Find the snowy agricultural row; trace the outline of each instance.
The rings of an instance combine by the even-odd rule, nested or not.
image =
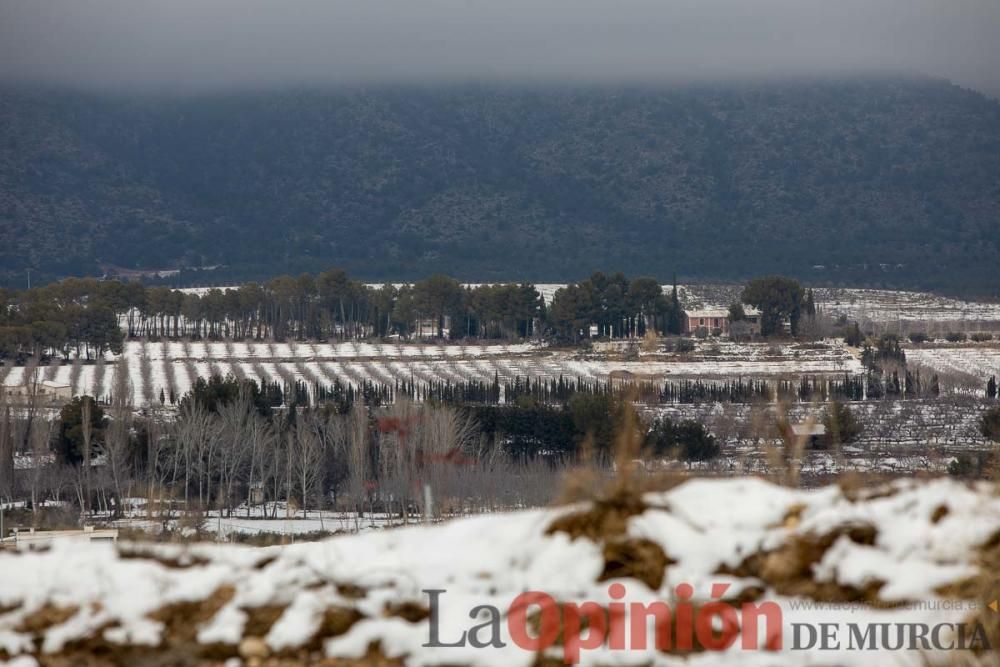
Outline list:
[[[668,379],[693,379],[724,380],[855,374],[862,372],[860,363],[842,343],[832,341],[824,345],[795,345],[739,344],[727,342],[699,342],[693,352],[684,354],[638,353],[632,357],[598,354],[585,355],[526,344],[492,345],[444,345],[344,343],[261,343],[175,342],[127,341],[122,356],[108,356],[91,364],[54,362],[42,367],[4,367],[3,383],[17,386],[36,378],[70,386],[73,395],[85,394],[106,398],[121,390],[129,390],[132,403],[138,406],[157,404],[161,398],[181,397],[201,378],[227,375],[290,386],[299,381],[309,388],[330,386],[336,382],[346,385],[413,383],[424,385],[454,383],[512,381],[516,378],[604,381],[614,377],[656,382]]]

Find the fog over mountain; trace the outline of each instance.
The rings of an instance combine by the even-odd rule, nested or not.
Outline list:
[[[338,91],[263,91],[180,96],[154,96],[0,88],[0,283],[20,284],[30,268],[36,277],[99,273],[103,264],[139,269],[225,265],[205,280],[240,280],[340,266],[371,280],[411,280],[439,270],[469,280],[569,280],[599,268],[658,276],[734,280],[774,271],[820,282],[996,291],[996,260],[1000,251],[1000,102],[936,79],[871,77],[813,82],[676,85],[672,87],[444,85],[419,87],[346,86]]]
[[[1000,235],[1000,105],[1000,1],[991,0],[295,0],[0,0],[0,284],[21,285],[30,270],[37,280],[101,273],[109,266],[140,270],[222,266],[208,279],[232,281],[341,266],[366,279],[404,280],[441,270],[470,280],[572,280],[596,268],[671,277],[737,280],[765,272],[791,274],[819,283],[917,287],[998,295],[995,271]]]
[[[0,0],[0,80],[85,86],[193,89],[327,84],[331,83],[466,80],[543,81],[684,81],[727,78],[757,78],[890,71],[938,76],[994,94],[1000,91],[1000,1],[983,0],[619,0],[612,2],[592,0],[299,0],[279,3],[262,0]]]

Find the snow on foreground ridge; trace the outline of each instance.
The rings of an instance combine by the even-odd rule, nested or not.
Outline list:
[[[638,497],[623,495],[588,504],[462,519],[440,524],[333,538],[323,542],[263,549],[229,546],[113,545],[64,543],[47,552],[0,555],[0,657],[18,665],[227,665],[372,664],[529,666],[575,660],[587,665],[888,664],[884,652],[852,646],[852,624],[880,648],[894,648],[900,631],[907,649],[914,627],[940,628],[936,644],[955,643],[960,623],[973,649],[1000,635],[1000,614],[984,606],[998,594],[997,569],[1000,559],[1000,501],[987,486],[970,487],[950,480],[899,483],[851,492],[835,487],[797,491],[754,479],[691,480],[667,492]],[[690,608],[695,619],[712,617],[706,604],[721,599],[745,621],[748,607],[779,609],[780,623],[771,628],[764,613],[753,637],[744,624],[728,649],[710,650],[713,639],[682,623],[683,609]],[[659,651],[650,631],[647,648],[636,648],[640,636],[627,620],[609,623],[608,639],[591,648],[589,632],[608,622],[602,613],[662,600],[672,610],[672,646]],[[947,664],[954,651],[935,652],[896,650],[890,664]],[[555,614],[510,604],[525,591],[539,591],[563,605]],[[829,622],[840,650],[821,650],[819,634],[809,649],[810,632]],[[554,620],[557,625],[546,653],[523,647]],[[504,646],[474,647],[491,641],[493,629]],[[492,627],[490,607],[503,614]],[[731,616],[719,612],[712,628]]]

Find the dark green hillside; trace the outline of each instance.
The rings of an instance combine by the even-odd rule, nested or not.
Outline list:
[[[733,279],[778,270],[813,281],[1000,292],[1000,103],[937,80],[879,80],[641,89],[556,90],[466,87],[431,89],[248,93],[209,97],[132,97],[16,89],[0,90],[0,280],[20,283],[29,267],[37,277],[98,272],[99,263],[135,269],[225,264],[216,280],[341,267],[367,279],[408,279],[440,270],[467,279],[564,280],[601,268],[668,277]]]

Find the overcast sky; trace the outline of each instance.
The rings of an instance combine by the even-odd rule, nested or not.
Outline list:
[[[684,81],[722,78],[897,71],[935,75],[995,94],[1000,91],[1000,0],[535,0],[0,0],[0,79],[104,87],[172,87],[204,89],[354,82],[465,80],[544,81]]]

